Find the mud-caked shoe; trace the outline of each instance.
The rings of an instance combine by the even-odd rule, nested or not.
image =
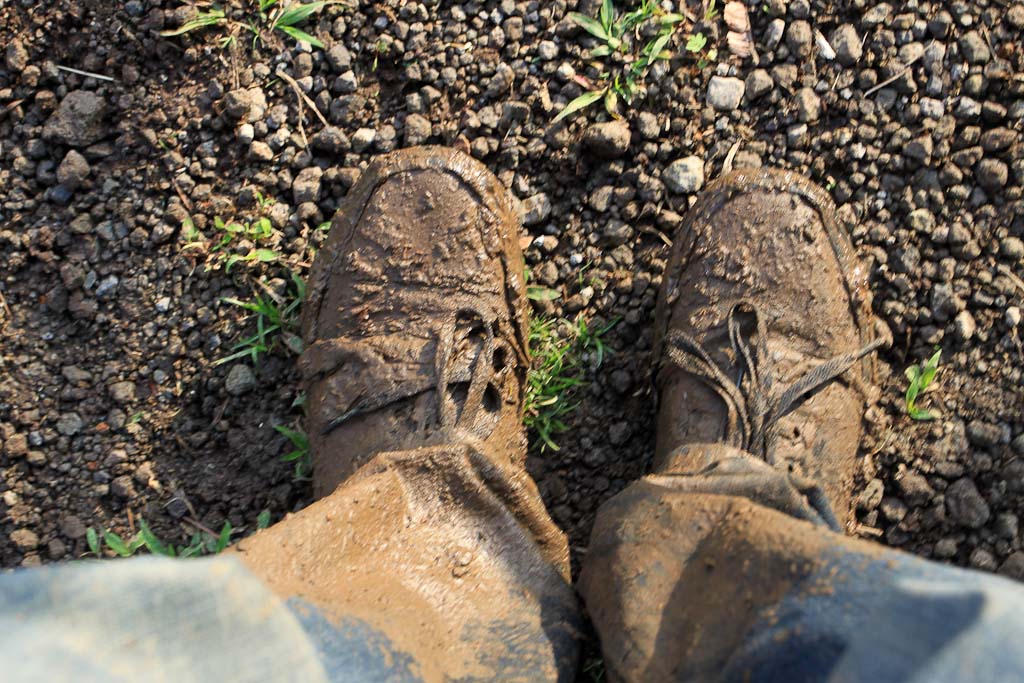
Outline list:
[[[518,243],[519,217],[514,201],[486,167],[458,151],[441,148],[416,148],[380,157],[366,169],[332,222],[331,231],[312,268],[302,322],[305,349],[299,364],[308,388],[307,421],[317,497],[328,494],[378,452],[408,450],[437,444],[468,443],[489,453],[497,462],[521,466],[526,453],[521,414],[527,364],[527,314],[523,260]]]
[[[658,302],[655,356],[659,403],[654,473],[691,475],[686,485],[708,493],[741,495],[839,530],[848,518],[856,457],[866,400],[870,400],[874,350],[888,342],[888,333],[872,316],[866,272],[856,259],[848,236],[838,223],[830,197],[806,179],[785,171],[750,170],[733,173],[709,186],[688,213],[675,238]]]

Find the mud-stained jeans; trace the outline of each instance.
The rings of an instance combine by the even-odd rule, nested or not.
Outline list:
[[[536,489],[511,478],[471,447],[381,455],[333,494],[241,544],[234,556],[202,560],[141,559],[73,564],[14,572],[0,577],[0,665],[4,681],[433,681],[572,681],[576,671],[579,610],[561,569],[550,562],[548,522],[536,518]],[[839,535],[737,496],[695,493],[685,480],[664,473],[641,479],[604,505],[599,514],[579,587],[601,639],[607,681],[1024,681],[1024,655],[1018,645],[1024,626],[1024,588],[1008,580],[931,563]]]

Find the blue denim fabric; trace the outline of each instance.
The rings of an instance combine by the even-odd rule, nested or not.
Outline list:
[[[225,557],[196,560],[176,560],[161,558],[79,562],[18,571],[0,576],[0,681],[59,683],[64,681],[187,682],[297,681],[317,683],[331,680],[314,643],[297,618],[237,560]]]
[[[224,682],[246,681],[322,681],[411,683],[422,680],[414,657],[395,649],[387,635],[358,619],[329,620],[314,607],[296,598],[284,604],[232,557],[188,561],[142,558],[124,561],[87,562],[17,571],[0,577],[0,671],[5,682],[110,681]],[[929,683],[1024,681],[1024,656],[1017,644],[1024,631],[1024,587],[1005,579],[939,565],[890,551],[871,557],[837,548],[826,566],[800,583],[753,629],[722,676],[723,680],[766,682],[831,681],[899,681]],[[514,660],[517,635],[497,628],[465,637],[504,639]],[[507,670],[523,673],[522,661],[509,661]],[[497,679],[502,679],[503,662],[494,662]]]
[[[824,566],[788,592],[781,602],[755,625],[723,676],[723,680],[798,683],[805,681],[837,683],[900,681],[906,683],[1024,682],[1024,655],[1019,644],[1024,632],[1024,588],[1019,583],[995,576],[941,565],[891,550],[872,556],[837,548]]]

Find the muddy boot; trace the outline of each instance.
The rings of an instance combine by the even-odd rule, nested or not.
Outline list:
[[[505,464],[522,465],[526,450],[521,416],[527,366],[527,315],[523,260],[518,244],[518,217],[510,196],[493,175],[471,158],[448,148],[420,148],[389,155],[374,162],[361,176],[333,221],[329,238],[313,264],[301,325],[307,348],[299,364],[308,386],[308,429],[316,496],[327,495],[376,453],[473,440]]]
[[[659,405],[655,472],[692,474],[703,471],[726,489],[709,485],[712,492],[746,495],[763,486],[784,512],[841,528],[849,517],[854,468],[865,404],[872,390],[873,352],[889,340],[871,312],[866,270],[855,260],[848,235],[837,223],[831,198],[807,180],[785,171],[739,171],[710,186],[685,218],[669,259],[657,309],[655,354]],[[726,444],[753,456],[742,460],[713,458],[701,444]],[[793,493],[792,505],[778,498],[786,487]]]
[[[837,226],[830,198],[806,180],[790,173],[758,170],[735,173],[711,185],[690,211],[675,238],[658,305],[655,354],[659,405],[654,472],[607,503],[599,513],[579,585],[601,639],[611,680],[714,680],[751,624],[793,584],[810,575],[816,554],[833,544],[827,530],[841,531],[849,515],[853,475],[864,409],[870,393],[871,352],[887,342],[871,313],[865,272],[854,259],[848,236]]]
[[[479,680],[563,680],[574,672],[579,627],[574,596],[568,584],[568,547],[564,536],[552,522],[525,467],[526,443],[521,418],[527,356],[524,268],[518,245],[518,219],[512,200],[494,176],[476,161],[452,149],[422,148],[393,153],[371,164],[349,194],[314,265],[302,324],[307,348],[299,363],[308,385],[308,426],[317,503],[237,545],[244,561],[275,592],[330,625],[331,649],[364,666],[345,680]]]

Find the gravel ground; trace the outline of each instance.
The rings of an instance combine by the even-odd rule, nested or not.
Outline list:
[[[534,450],[528,463],[557,522],[570,533],[577,565],[597,506],[644,470],[653,442],[648,363],[654,302],[673,230],[703,185],[727,167],[773,166],[799,170],[830,190],[872,274],[876,310],[897,339],[879,365],[880,403],[868,413],[856,533],[929,557],[1024,578],[1019,517],[1024,495],[1021,317],[1024,204],[1024,5],[999,1],[878,3],[767,0],[749,6],[758,62],[729,54],[720,17],[683,28],[676,42],[699,30],[720,50],[707,66],[675,44],[676,57],[653,68],[646,93],[616,122],[595,108],[552,125],[563,104],[581,94],[591,40],[565,17],[573,8],[594,16],[598,2],[387,0],[330,7],[303,27],[327,43],[323,51],[271,37],[253,51],[245,34],[221,50],[218,29],[174,39],[158,35],[188,19],[190,10],[160,0],[19,2],[0,3],[0,298],[0,565],[14,568],[81,556],[87,525],[128,533],[142,516],[166,539],[182,541],[199,525],[250,532],[264,508],[276,519],[309,503],[310,489],[280,457],[292,448],[273,426],[299,424],[294,356],[281,346],[254,365],[246,360],[215,365],[252,326],[228,297],[252,298],[258,280],[286,294],[289,270],[304,275],[329,219],[364,165],[378,153],[426,142],[459,146],[488,164],[524,203],[526,257],[536,281],[562,296],[536,305],[542,313],[616,325],[605,339],[613,351],[600,368],[590,367],[560,452]],[[225,267],[190,247],[184,219],[209,237],[216,216],[248,222],[267,217],[278,262]],[[931,422],[911,422],[903,405],[904,368],[929,356],[936,345],[944,349]],[[100,74],[114,80],[83,77],[58,66]]]

